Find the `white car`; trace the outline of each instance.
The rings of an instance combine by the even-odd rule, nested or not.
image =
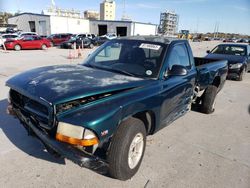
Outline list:
[[[35,36],[33,35],[38,36],[38,34],[34,32],[21,32],[18,34],[20,38],[24,36],[30,35]]]
[[[2,34],[4,35],[0,35],[0,46],[2,46],[7,39],[17,39],[20,37],[18,35],[14,34]]]
[[[110,40],[117,38],[117,35],[114,33],[109,33],[103,36]]]

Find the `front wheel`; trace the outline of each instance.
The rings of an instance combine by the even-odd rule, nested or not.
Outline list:
[[[14,46],[14,48],[16,51],[20,51],[21,50],[21,46],[17,44],[17,45]]]
[[[212,85],[208,86],[204,92],[201,101],[202,99],[202,102],[201,111],[206,114],[210,114],[214,112],[215,108],[215,99],[217,94],[218,88],[216,87],[217,86]]]
[[[115,178],[122,180],[126,180],[131,178],[137,172],[139,168],[144,154],[146,143],[146,132],[144,124],[141,120],[134,118],[130,118],[120,124],[118,129],[112,139],[110,147],[108,153],[109,171],[110,175]]]
[[[237,77],[237,81],[242,81],[246,73],[246,68],[243,68],[242,72],[240,73],[238,79]]]

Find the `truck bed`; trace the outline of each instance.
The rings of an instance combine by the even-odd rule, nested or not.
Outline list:
[[[194,57],[194,62],[196,67],[199,66],[206,64],[217,62],[217,61],[221,61],[222,60],[208,59],[208,58]]]
[[[228,61],[226,60],[216,60],[204,58],[196,57],[194,57],[194,62],[197,69],[198,74],[196,75],[198,76],[197,80],[201,90],[205,89],[207,86],[212,84],[216,78],[217,77],[219,77],[221,82],[224,82],[226,79],[226,77],[228,69]],[[220,87],[219,90],[221,89]]]

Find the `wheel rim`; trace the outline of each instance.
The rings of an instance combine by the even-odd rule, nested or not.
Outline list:
[[[15,48],[15,50],[20,50],[20,46],[18,45],[16,45]]]
[[[128,164],[131,169],[134,169],[138,164],[142,156],[144,144],[143,136],[142,133],[138,133],[133,139],[130,145],[128,157]]]
[[[45,50],[46,49],[46,45],[42,45],[42,49]]]

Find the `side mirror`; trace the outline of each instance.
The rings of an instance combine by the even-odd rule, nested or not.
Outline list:
[[[173,65],[171,69],[172,70],[166,71],[165,76],[165,77],[170,76],[183,76],[187,75],[188,72],[186,67],[181,65]]]
[[[209,54],[211,51],[209,50],[205,51]]]

